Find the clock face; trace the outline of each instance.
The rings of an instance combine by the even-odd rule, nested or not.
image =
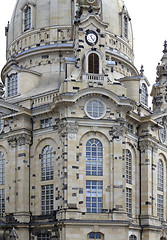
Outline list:
[[[98,38],[97,34],[93,31],[89,31],[86,36],[86,41],[88,44],[92,46],[96,44],[98,40]]]

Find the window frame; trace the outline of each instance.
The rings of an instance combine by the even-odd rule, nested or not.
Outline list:
[[[131,218],[132,214],[132,189],[127,187],[126,188],[126,211],[127,213]]]
[[[44,119],[42,119],[40,121],[40,127],[41,129],[49,127],[51,127],[53,123],[52,122],[52,117]]]
[[[95,180],[86,180],[86,209],[87,213],[102,213],[103,205],[103,181]]]
[[[24,5],[21,9],[22,11],[22,23],[23,21],[22,25],[23,23],[22,30],[24,32],[26,32],[33,29],[35,25],[35,8],[36,4],[33,2],[29,2],[25,4]],[[30,12],[31,14],[28,19],[29,19],[28,25],[30,26],[27,28],[25,27],[26,15],[26,11],[27,9],[31,9]]]
[[[5,183],[5,156],[3,152],[1,150],[0,153],[0,185],[4,185]],[[1,162],[2,160],[2,164]]]
[[[5,210],[5,189],[0,189],[0,217],[3,217]]]
[[[97,76],[95,75],[99,76],[97,75],[102,75],[102,61],[103,55],[98,49],[95,51],[91,50],[91,52],[89,49],[89,51],[85,53],[85,60],[84,64],[85,66],[84,65],[85,73],[88,74],[93,75]],[[97,74],[89,73],[88,69],[88,65],[89,55],[91,54],[94,53],[98,55],[99,59],[99,73]]]
[[[99,239],[103,240],[103,234],[99,232],[90,232],[88,235],[88,239],[90,240],[91,239],[98,240]],[[100,235],[100,239],[99,237]],[[92,236],[91,237],[91,235],[92,235]]]
[[[102,100],[101,99],[93,98],[91,99],[89,99],[86,103],[84,109],[87,116],[92,119],[96,120],[101,119],[105,116],[106,112],[106,106]],[[95,112],[95,108],[96,110],[97,108],[95,105],[95,101],[96,102],[98,103],[98,112],[95,113],[98,115],[97,117],[94,116]],[[90,107],[92,108],[92,112],[90,114],[90,110],[89,112],[88,107],[90,108]],[[103,112],[101,111],[100,112],[100,106],[101,104],[101,109],[103,108]],[[94,101],[94,104],[91,106],[93,107],[89,106],[91,103],[92,102],[93,104]],[[101,112],[101,115],[100,113]]]
[[[90,138],[86,143],[86,175],[89,176],[103,176],[103,145],[101,141],[95,138]]]
[[[89,54],[88,59],[88,74],[99,74],[99,69],[100,61],[99,57],[97,53],[92,52],[92,53]]]
[[[162,220],[163,222],[164,214],[164,196],[161,194],[157,194],[157,216],[161,222]]]
[[[6,93],[7,97],[14,97],[18,95],[19,91],[19,78],[18,73],[11,73],[11,74],[7,76],[7,82],[6,86],[7,84],[7,89]]]
[[[54,155],[55,153],[53,147],[50,145],[45,145],[47,146],[43,147],[40,157],[41,161],[41,181],[44,181],[53,180],[54,176]]]
[[[54,209],[54,184],[49,184],[45,185],[42,185],[41,188],[41,214],[44,215],[48,215],[52,214],[52,213]]]
[[[50,233],[40,233],[38,234],[37,235],[37,240],[50,240],[50,236],[51,238]]]
[[[121,19],[122,33],[121,33],[123,38],[127,40],[129,40],[129,21],[131,20],[129,16],[128,12],[125,7],[126,6],[123,6],[122,11],[121,13],[120,11]]]
[[[163,192],[164,190],[164,165],[162,160],[160,159],[158,160],[157,175],[157,190]]]
[[[146,84],[145,83],[141,83],[141,91],[140,102],[146,106],[148,106],[148,89]]]
[[[125,152],[126,164],[126,183],[128,184],[132,184],[132,154],[130,150],[128,149],[127,148]]]

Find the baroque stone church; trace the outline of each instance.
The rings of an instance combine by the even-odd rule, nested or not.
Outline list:
[[[148,92],[149,82],[144,75],[143,67],[139,72],[134,65],[133,34],[130,16],[123,0],[17,0],[11,20],[5,31],[7,40],[6,55],[7,61],[1,72],[0,101],[0,239],[7,240],[11,239],[28,240],[100,240],[162,240],[167,238],[167,194],[166,190],[167,180],[166,166],[167,158],[167,44],[165,41],[161,62],[157,68],[157,78],[151,92],[153,102],[152,111],[148,104]]]

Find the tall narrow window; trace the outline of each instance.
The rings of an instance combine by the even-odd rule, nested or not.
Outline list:
[[[128,38],[128,17],[126,16],[124,16],[124,37]]]
[[[126,183],[131,184],[132,184],[132,156],[130,151],[128,150],[126,150]]]
[[[103,148],[102,144],[99,140],[95,139],[90,139],[86,144],[86,175],[97,175],[102,176],[103,174]]]
[[[101,181],[86,181],[86,204],[87,212],[90,213],[100,213],[102,212],[103,204],[103,182]]]
[[[0,189],[0,217],[2,217],[5,211],[5,189]]]
[[[91,53],[88,58],[88,73],[97,74],[99,74],[99,56],[95,53]]]
[[[42,215],[48,215],[52,213],[53,209],[54,197],[53,190],[53,186],[52,184],[50,185],[46,185],[41,187],[41,209]]]
[[[158,164],[157,175],[157,188],[159,191],[163,191],[164,179],[163,181],[164,177],[164,172],[163,174],[164,171],[163,164],[162,160],[158,160]]]
[[[5,158],[3,153],[1,151],[0,154],[0,185],[4,185],[5,183]]]
[[[53,148],[49,145],[48,145],[44,147],[42,151],[41,158],[41,180],[43,181],[48,180],[52,180],[53,178],[54,173],[53,168],[54,160],[53,162],[54,157],[54,153]]]
[[[147,106],[148,104],[148,92],[147,87],[143,82],[141,92],[141,103]]]
[[[10,97],[18,94],[18,76],[17,74],[13,74],[9,76],[7,82],[7,91],[8,97]]]
[[[128,188],[126,188],[126,209],[127,213],[131,216],[132,212],[132,189]]]
[[[163,218],[163,195],[158,194],[157,197],[157,215],[160,221],[161,220],[162,222]]]
[[[24,15],[25,13],[24,26],[24,30],[26,31],[31,28],[31,8],[32,7],[28,6],[25,8],[25,12]]]

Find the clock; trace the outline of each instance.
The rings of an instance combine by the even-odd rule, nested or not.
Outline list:
[[[97,33],[93,31],[87,31],[87,33],[85,37],[87,44],[88,44],[92,46],[93,46],[97,43],[98,39]]]

